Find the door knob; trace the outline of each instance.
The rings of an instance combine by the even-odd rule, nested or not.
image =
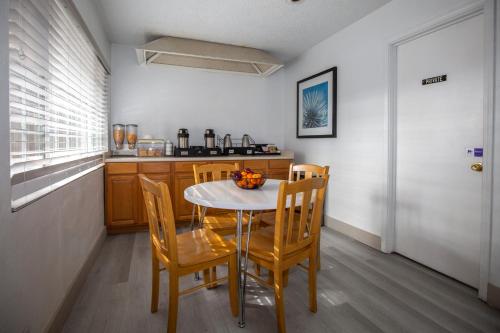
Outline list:
[[[471,170],[478,172],[482,172],[483,168],[482,164],[481,162],[477,162],[477,163],[472,164],[470,168],[471,168]]]

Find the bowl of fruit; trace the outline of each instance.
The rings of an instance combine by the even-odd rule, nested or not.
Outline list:
[[[254,171],[249,168],[246,168],[240,171],[236,171],[231,174],[231,177],[237,186],[240,188],[249,190],[250,189],[257,189],[263,186],[267,178],[261,172]]]

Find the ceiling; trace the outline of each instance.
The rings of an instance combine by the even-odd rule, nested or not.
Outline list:
[[[109,39],[112,43],[136,45],[143,44],[161,36],[172,36],[252,47],[265,50],[284,61],[292,59],[319,42],[387,3],[390,0],[305,0],[295,3],[285,0],[115,0],[94,0],[102,12]]]

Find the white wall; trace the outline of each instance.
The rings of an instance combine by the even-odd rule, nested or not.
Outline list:
[[[393,0],[388,4],[310,49],[285,67],[285,119],[286,123],[285,138],[286,147],[295,150],[298,160],[321,164],[328,164],[333,168],[326,208],[326,215],[377,235],[381,235],[381,224],[386,215],[387,130],[386,99],[387,47],[389,42],[430,20],[444,14],[469,2],[453,0],[434,1],[430,0]],[[333,66],[338,66],[338,118],[337,139],[296,139],[296,81]]]
[[[134,47],[112,44],[111,118],[111,123],[135,123],[139,125],[139,137],[145,134],[150,134],[157,138],[167,138],[175,142],[178,128],[188,128],[190,133],[190,145],[203,145],[203,133],[206,128],[213,128],[221,137],[230,132],[233,138],[240,138],[245,133],[250,134],[257,142],[283,144],[283,120],[281,104],[281,83],[282,75],[281,70],[268,78],[262,78],[238,74],[212,72],[194,69],[172,67],[161,65],[139,66]]]
[[[102,170],[94,172],[73,182],[15,213],[11,213],[10,202],[9,131],[8,78],[8,25],[9,1],[0,1],[0,79],[0,146],[0,332],[42,332],[47,326],[57,310],[98,238],[104,230],[104,207]]]
[[[92,35],[100,50],[102,54],[107,65],[109,66],[111,62],[111,47],[106,34],[102,15],[102,10],[96,0],[72,0],[77,9],[82,17],[87,27]]]
[[[465,0],[394,0],[373,13],[315,46],[287,65],[284,76],[285,146],[296,151],[297,160],[329,165],[333,168],[326,208],[326,215],[377,235],[381,235],[382,221],[386,218],[387,136],[386,90],[387,84],[387,47],[389,42],[406,34],[432,20],[442,16],[473,2]],[[295,138],[296,128],[296,81],[333,66],[338,66],[338,139],[299,139]],[[496,134],[495,184],[493,240],[490,283],[500,287],[500,135]],[[500,72],[497,67],[497,104],[500,98]],[[496,132],[500,134],[500,112],[497,105]],[[498,55],[500,51],[497,43],[497,65],[500,66]]]

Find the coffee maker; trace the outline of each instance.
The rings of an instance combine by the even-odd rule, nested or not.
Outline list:
[[[221,150],[216,146],[215,133],[213,129],[206,129],[204,135],[204,146],[189,146],[189,133],[186,128],[180,128],[177,135],[178,139],[178,143],[176,149],[175,147],[174,155],[178,157],[191,157],[212,156],[216,156],[221,155]]]

